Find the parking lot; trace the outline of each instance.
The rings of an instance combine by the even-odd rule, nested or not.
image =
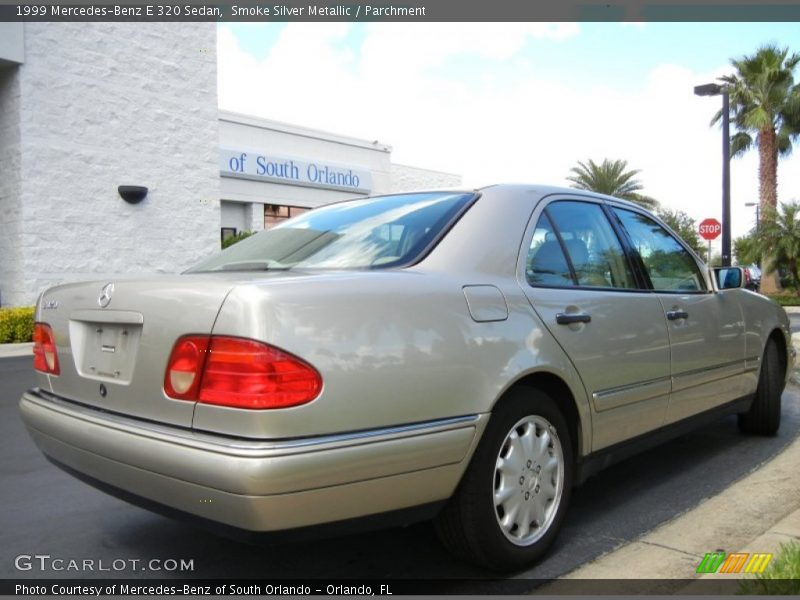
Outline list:
[[[16,403],[23,390],[34,384],[29,357],[0,359],[0,498],[3,508],[0,518],[0,576],[4,578],[67,577],[115,577],[138,578],[186,577],[205,578],[289,578],[454,579],[484,578],[491,575],[454,561],[438,543],[429,523],[341,538],[289,544],[254,546],[221,538],[151,513],[100,493],[56,469],[45,460],[28,437],[17,413]],[[557,577],[698,504],[702,499],[714,495],[778,452],[799,434],[800,428],[800,392],[792,386],[784,394],[783,424],[777,438],[745,437],[738,433],[735,418],[728,418],[624,462],[597,475],[576,491],[562,534],[547,558],[534,568],[516,577],[535,579]],[[142,570],[139,566],[112,572],[18,571],[14,560],[19,554],[44,555],[66,559],[140,560],[193,560],[192,572]],[[507,582],[481,583],[486,593],[502,592]]]

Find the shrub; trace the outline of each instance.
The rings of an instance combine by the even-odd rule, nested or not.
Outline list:
[[[31,342],[32,340],[34,325],[34,307],[21,307],[17,308],[0,308],[0,343],[12,343]]]
[[[230,237],[226,239],[222,242],[222,250],[252,235],[257,232],[251,231],[241,231],[235,235]]]
[[[746,579],[740,583],[740,593],[754,595],[795,595],[800,594],[800,543],[791,542],[787,544],[781,544],[778,554],[769,564],[767,570],[763,573],[756,575],[754,579]]]

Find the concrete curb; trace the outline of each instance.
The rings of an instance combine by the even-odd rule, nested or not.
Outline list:
[[[0,358],[11,357],[32,356],[33,352],[33,343],[17,343],[15,344],[0,344]]]
[[[800,539],[800,479],[796,475],[800,457],[800,439],[796,439],[781,453],[717,495],[706,500],[696,507],[639,538],[579,568],[538,591],[542,593],[557,593],[561,580],[567,588],[571,579],[631,579],[631,586],[638,594],[649,590],[642,590],[642,580],[652,580],[652,593],[693,593],[700,585],[709,586],[707,579],[720,578],[720,591],[726,593],[739,583],[725,580],[723,575],[704,575],[704,583],[693,582],[687,586],[686,580],[698,578],[696,570],[706,553],[715,551],[777,553],[780,543]],[[733,578],[741,579],[741,574]]]
[[[784,309],[787,314],[800,314],[800,306],[788,306],[784,307]]]

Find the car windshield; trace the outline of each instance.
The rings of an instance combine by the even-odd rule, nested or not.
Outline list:
[[[188,272],[313,269],[389,268],[413,263],[465,208],[474,195],[467,193],[414,193],[370,198],[337,203],[310,211],[243,240],[192,268]]]

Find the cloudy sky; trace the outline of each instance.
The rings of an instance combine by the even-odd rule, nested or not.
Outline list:
[[[395,162],[460,174],[468,187],[500,182],[566,184],[565,177],[578,160],[624,159],[640,173],[646,192],[668,207],[682,209],[695,218],[721,217],[721,132],[708,124],[722,99],[693,96],[693,87],[730,71],[729,59],[753,52],[760,45],[771,41],[800,52],[797,24],[742,23],[720,24],[521,23],[501,24],[440,23],[420,24],[276,23],[224,24],[218,31],[219,103],[222,108],[391,144]],[[754,225],[755,212],[743,204],[757,200],[757,155],[753,152],[731,163],[733,236],[741,235]],[[800,150],[780,163],[779,200],[800,199]]]

